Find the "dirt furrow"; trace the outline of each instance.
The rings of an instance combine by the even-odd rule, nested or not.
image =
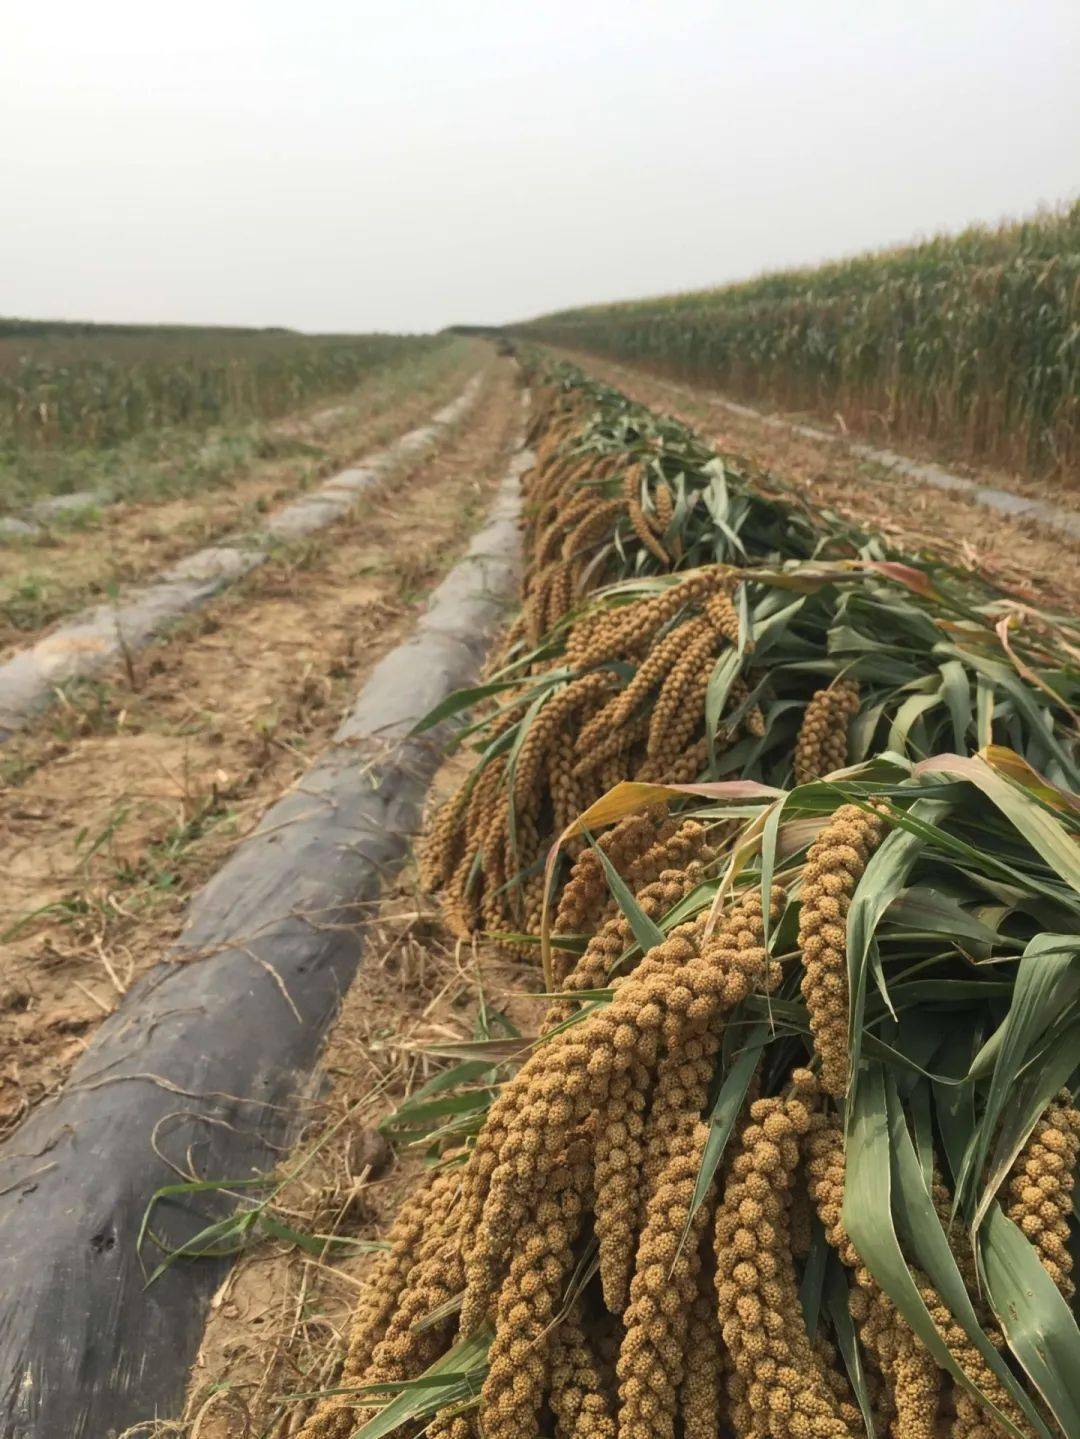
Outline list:
[[[514,369],[499,362],[466,426],[415,474],[364,501],[349,519],[313,538],[280,548],[271,562],[103,681],[81,684],[42,730],[13,740],[4,754],[0,817],[6,863],[0,882],[0,929],[6,950],[0,986],[0,1114],[7,1129],[61,1081],[93,1030],[176,932],[185,899],[328,740],[364,673],[411,625],[418,605],[473,529],[494,486],[520,418]]]

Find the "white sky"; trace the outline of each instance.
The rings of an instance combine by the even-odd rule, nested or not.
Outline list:
[[[701,286],[1030,209],[1080,193],[1080,4],[1075,0],[683,0],[305,0],[50,0],[8,0],[0,29],[0,315],[278,325],[321,330],[432,329],[454,321],[505,322],[561,306]]]

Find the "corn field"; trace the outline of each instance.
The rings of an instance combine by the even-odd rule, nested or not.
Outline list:
[[[381,335],[309,336],[291,332],[53,324],[0,320],[0,449],[95,448],[114,444],[135,435],[172,426],[205,427],[278,417],[308,402],[345,392],[374,369],[398,357],[440,343],[438,339]]]
[[[1080,203],[1069,209],[994,229],[975,227],[960,234],[814,268],[788,271],[712,290],[559,312],[520,327],[521,333],[553,344],[643,366],[766,404],[834,417],[882,442],[925,441],[960,459],[994,462],[1032,475],[1076,477],[1080,466]]]
[[[543,975],[532,1030],[431,1050],[456,1059],[383,1121],[387,1137],[426,1156],[360,1293],[337,1384],[301,1428],[302,1439],[356,1439],[423,1431],[448,1439],[719,1439],[1049,1439],[1080,1434],[1080,1337],[1074,1305],[1075,1177],[1080,1148],[1080,836],[1077,626],[1033,609],[943,561],[897,552],[704,446],[693,434],[565,367],[545,374],[531,437],[522,608],[482,686],[454,696],[427,717],[430,726],[454,716],[472,768],[426,827],[420,867],[454,934],[516,951]]]

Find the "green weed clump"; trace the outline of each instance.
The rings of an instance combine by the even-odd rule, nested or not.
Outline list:
[[[520,332],[544,341],[644,366],[782,408],[841,415],[846,425],[888,442],[929,442],[960,458],[993,462],[1034,475],[1075,475],[1080,467],[1080,203],[997,228],[977,226],[955,235],[812,268],[790,270],[715,289],[558,312],[518,327]]]

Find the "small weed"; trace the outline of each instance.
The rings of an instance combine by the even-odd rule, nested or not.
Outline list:
[[[94,502],[76,508],[60,511],[50,516],[46,527],[47,531],[63,533],[68,532],[82,532],[100,523],[102,516],[102,504]]]
[[[124,709],[113,685],[101,679],[80,677],[57,687],[56,693],[58,704],[52,715],[52,731],[57,739],[68,741],[91,734],[102,734],[115,732]]]
[[[110,843],[131,812],[131,803],[122,802],[115,807],[105,824],[92,839],[87,828],[80,829],[75,838],[75,849],[79,856],[79,868],[84,874],[91,860],[97,852]]]
[[[38,761],[30,758],[29,754],[5,753],[0,758],[0,788],[17,788],[37,769]]]
[[[150,1197],[135,1244],[140,1258],[148,1241],[153,1243],[165,1256],[147,1276],[148,1287],[177,1260],[239,1255],[263,1238],[283,1240],[322,1260],[337,1246],[360,1252],[384,1251],[388,1246],[385,1242],[358,1239],[342,1235],[309,1233],[286,1222],[284,1210],[274,1207],[279,1195],[306,1170],[316,1156],[361,1107],[359,1103],[338,1117],[280,1178],[270,1176],[232,1180],[196,1180],[164,1186]],[[223,1219],[215,1220],[177,1247],[153,1232],[151,1225],[155,1209],[164,1200],[211,1194],[241,1200],[242,1207]]]
[[[195,845],[209,833],[234,819],[228,796],[216,788],[193,803],[193,810],[166,831],[162,837],[149,843],[136,862],[123,861],[116,866],[115,875],[117,881],[127,886],[137,886],[144,891],[171,891],[183,882],[182,865]]]
[[[55,588],[54,582],[48,575],[32,572],[21,577],[8,591],[3,601],[3,609],[9,623],[15,628],[21,630],[36,630],[53,618],[52,601]]]
[[[70,924],[89,915],[99,912],[100,906],[86,893],[70,895],[22,914],[13,924],[0,933],[0,943],[11,942],[22,934],[35,919],[49,918],[61,924]]]

